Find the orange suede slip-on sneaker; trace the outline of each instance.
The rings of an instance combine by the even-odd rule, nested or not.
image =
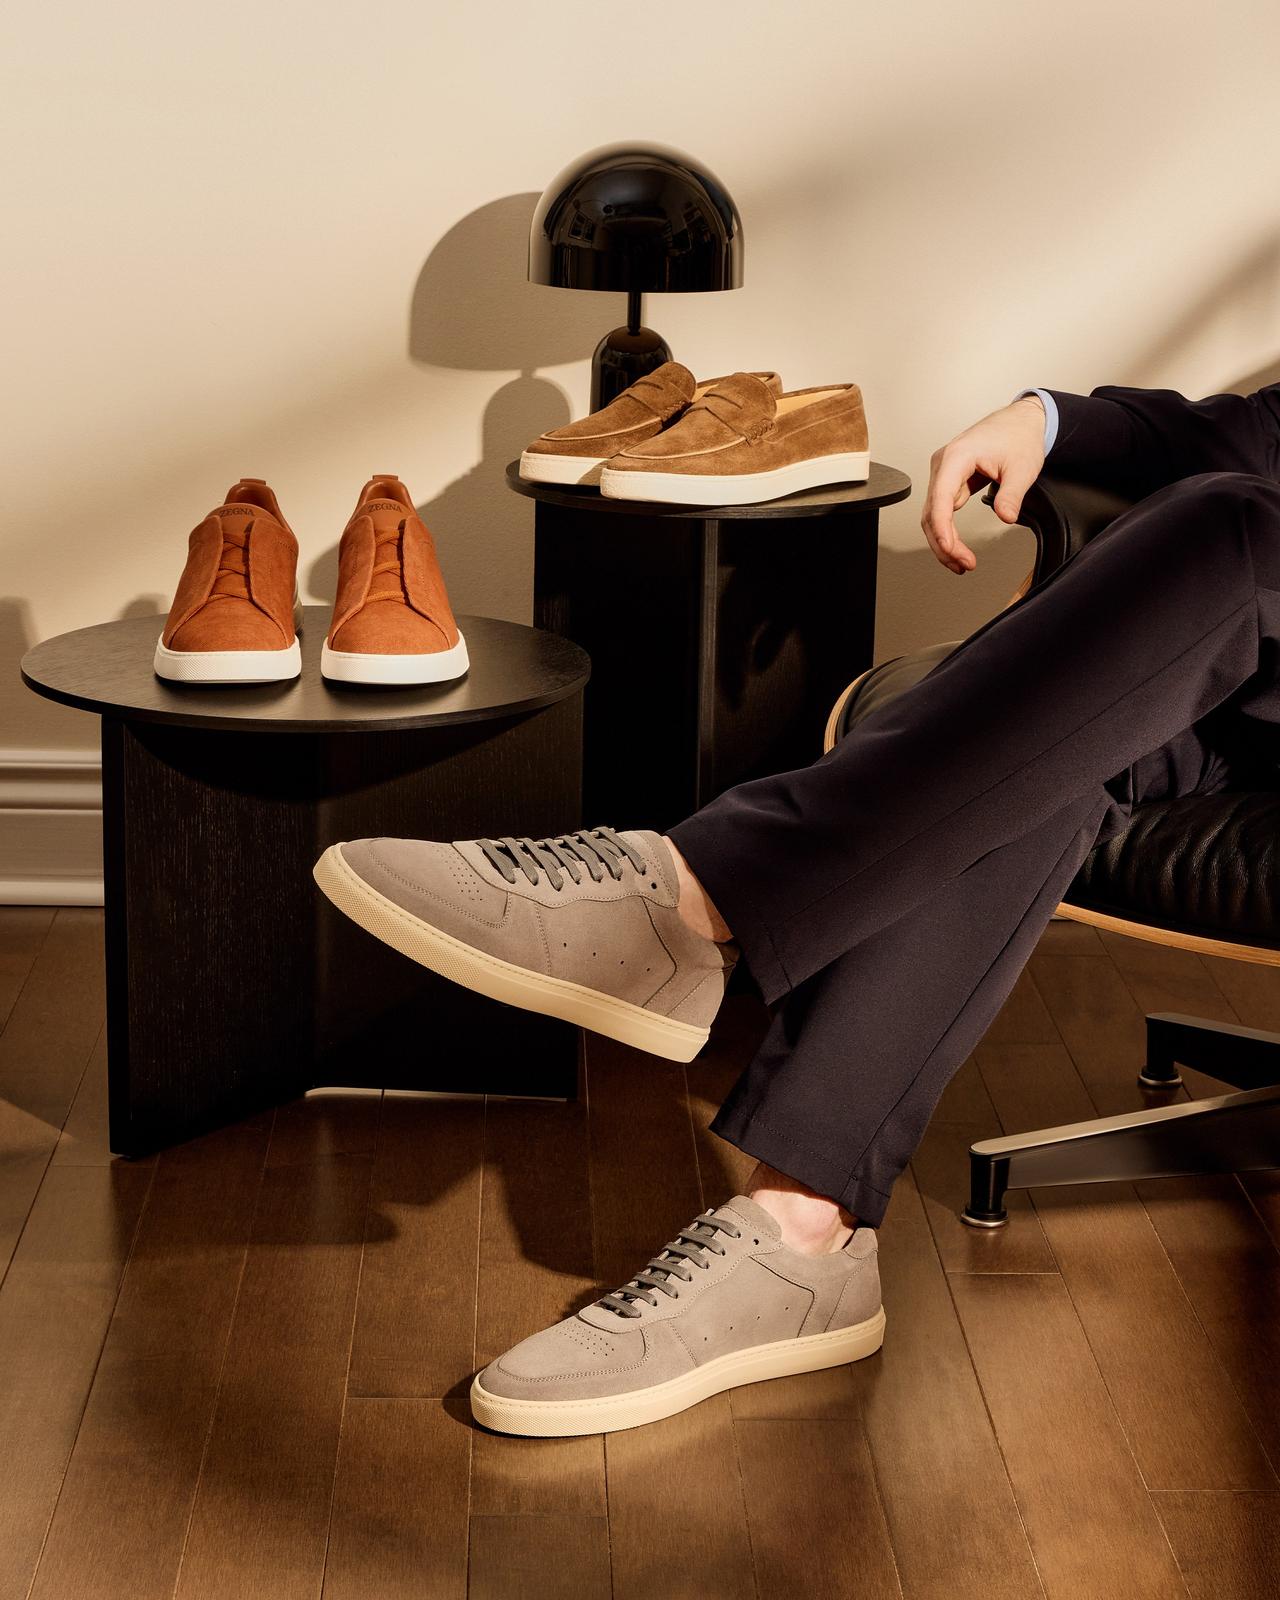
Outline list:
[[[654,438],[685,413],[693,401],[723,379],[696,381],[691,371],[679,362],[669,361],[632,383],[608,405],[582,419],[541,435],[521,454],[519,476],[527,481],[562,485],[597,486],[603,465],[620,451]],[[781,380],[775,372],[753,373],[772,393],[781,393]]]
[[[169,681],[197,684],[263,683],[295,679],[302,668],[296,629],[298,543],[281,512],[274,493],[262,480],[245,478],[231,487],[224,501],[190,535],[187,561],[163,632],[154,655],[154,672]]]
[[[322,675],[331,681],[382,686],[430,684],[462,677],[469,669],[468,649],[454,619],[431,535],[419,517],[404,483],[392,475],[379,475],[366,484],[340,542],[337,599],[321,658]]]
[[[698,396],[674,426],[645,442],[627,446],[604,466],[599,487],[606,498],[705,506],[753,504],[828,485],[867,481],[870,463],[867,428],[861,392],[856,384],[832,385],[777,395],[752,373],[736,373]]]

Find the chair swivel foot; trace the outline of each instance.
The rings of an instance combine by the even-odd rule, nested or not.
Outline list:
[[[1183,1082],[1180,1074],[1174,1068],[1167,1072],[1162,1070],[1158,1072],[1145,1066],[1137,1076],[1137,1082],[1141,1087],[1154,1090],[1175,1090],[1181,1087]]]
[[[1008,1221],[1008,1215],[1006,1211],[993,1212],[976,1212],[967,1206],[960,1216],[960,1220],[965,1224],[976,1229],[994,1230],[1006,1226]]]
[[[968,1204],[961,1214],[961,1221],[971,1227],[988,1230],[1001,1228],[1007,1224],[1008,1218],[1004,1203],[1009,1177],[1009,1163],[1008,1158],[987,1153],[980,1143],[970,1149],[970,1195]]]

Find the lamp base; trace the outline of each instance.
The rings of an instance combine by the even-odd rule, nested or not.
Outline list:
[[[632,328],[624,326],[613,330],[600,341],[593,355],[590,410],[594,412],[607,404],[639,378],[672,359],[670,349],[663,339],[652,330],[644,327]]]

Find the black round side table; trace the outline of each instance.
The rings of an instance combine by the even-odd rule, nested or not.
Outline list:
[[[303,675],[293,684],[219,688],[168,684],[150,666],[161,621],[144,617],[78,630],[39,644],[22,660],[23,677],[33,691],[102,716],[110,1131],[112,1150],[135,1156],[323,1085],[572,1096],[576,1092],[577,1029],[492,1003],[433,976],[374,940],[336,912],[313,884],[311,866],[328,844],[348,838],[383,835],[434,838],[561,832],[581,825],[581,700],[591,667],[583,649],[552,633],[484,617],[460,618],[473,666],[454,684],[394,690],[327,685],[318,669],[329,609],[308,606],[303,620]]]
[[[596,489],[526,483],[514,461],[506,468],[509,487],[535,501],[535,622],[586,647],[594,664],[586,701],[584,743],[584,813],[594,824],[666,828],[735,783],[816,760],[827,715],[838,693],[873,661],[879,509],[909,495],[911,479],[895,468],[873,462],[868,483],[802,492],[766,503],[718,508],[651,505],[605,499]]]

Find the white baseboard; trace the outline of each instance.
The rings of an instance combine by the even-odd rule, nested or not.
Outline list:
[[[101,764],[97,752],[78,750],[0,749],[0,904],[102,905]]]

